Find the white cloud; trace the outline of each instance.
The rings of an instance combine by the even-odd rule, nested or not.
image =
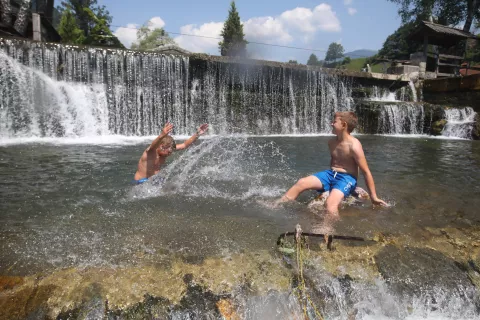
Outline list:
[[[349,14],[353,16],[354,15],[357,13],[357,9],[349,7],[348,10],[347,8]]]
[[[163,28],[165,26],[165,22],[159,17],[158,16],[150,19],[147,23],[148,27],[151,29],[159,28]]]
[[[120,41],[125,47],[129,48],[133,42],[137,40],[137,30],[140,26],[137,24],[130,23],[125,27],[119,27],[115,30],[114,34]],[[161,28],[165,27],[165,22],[161,18],[157,16],[158,17],[153,17],[147,21],[147,25],[150,29]]]
[[[351,5],[353,2],[353,0],[344,0],[344,4],[347,6]]]
[[[203,24],[199,27],[193,24],[182,26],[180,29],[180,33],[185,34],[203,36],[205,37],[198,37],[182,35],[174,38],[174,39],[180,47],[193,52],[198,52],[214,54],[218,54],[218,45],[219,39],[205,38],[208,37],[212,37],[216,38],[220,37],[220,34],[223,27],[223,22],[212,22]]]
[[[294,9],[285,11],[278,16],[253,17],[243,22],[246,39],[251,41],[285,45],[293,42],[295,34],[307,43],[318,31],[329,32],[337,32],[341,31],[340,22],[335,13],[330,5],[322,3],[313,9],[298,7]],[[213,54],[218,54],[218,44],[221,31],[223,27],[223,22],[211,22],[200,25],[193,24],[185,25],[180,28],[180,33],[194,36],[181,35],[174,38],[178,45],[187,50],[194,52],[201,52]],[[136,29],[131,29],[139,26],[135,24],[130,24],[126,27],[121,27],[116,30],[115,34],[125,46],[130,47],[132,42],[136,40]],[[148,24],[150,28],[165,27],[165,22],[159,17],[154,17],[149,20]],[[248,49],[252,49],[251,45]]]
[[[302,32],[313,33],[319,30],[329,32],[336,32],[341,31],[340,21],[338,19],[335,13],[332,9],[330,5],[321,3],[312,10],[307,8],[296,7],[295,9],[283,12],[280,17],[287,26]]]
[[[269,17],[263,17],[253,18],[248,20],[243,23],[244,27],[244,31],[246,38],[252,41],[265,42],[279,44],[285,44],[290,43],[293,39],[286,29],[282,21],[277,18],[272,17],[268,16]]]
[[[115,30],[114,34],[120,41],[125,47],[129,48],[134,41],[136,41],[137,37],[137,29],[139,26],[135,24],[127,24],[127,26],[125,27],[120,27]]]

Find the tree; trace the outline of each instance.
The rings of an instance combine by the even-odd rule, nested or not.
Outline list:
[[[90,45],[97,45],[110,47],[121,48],[125,48],[118,39],[111,31],[108,26],[108,22],[103,18],[99,17],[92,11],[88,8],[84,8],[85,12],[89,17],[90,21],[92,21],[91,28],[89,34],[85,39],[84,43]]]
[[[415,29],[416,23],[413,21],[402,25],[395,31],[392,35],[388,36],[384,43],[382,48],[381,48],[376,56],[388,59],[409,59],[411,53],[422,51],[423,44],[413,41],[409,41],[407,38],[410,33]]]
[[[336,62],[337,60],[342,58],[344,53],[344,49],[342,45],[334,42],[330,44],[326,54],[325,60],[329,62]]]
[[[298,61],[296,60],[289,60],[288,63],[291,64],[298,64]]]
[[[131,49],[138,50],[152,50],[156,48],[167,44],[171,44],[175,43],[173,39],[168,35],[163,28],[157,28],[151,29],[151,23],[147,21],[137,32],[137,41],[132,44]]]
[[[439,24],[448,25],[457,25],[462,22],[464,22],[463,30],[469,32],[474,19],[480,17],[480,0],[388,0],[391,2],[398,4],[400,7],[398,11],[403,23],[415,21],[429,20],[433,16]]]
[[[62,37],[62,42],[72,44],[80,44],[84,43],[85,39],[83,32],[78,26],[75,17],[72,12],[68,9],[64,10],[59,23],[58,30],[59,35]]]
[[[246,50],[246,46],[248,43],[244,38],[245,36],[243,32],[243,26],[241,23],[239,15],[236,9],[235,2],[232,0],[231,4],[228,17],[224,24],[221,34],[223,41],[219,42],[219,48],[222,56],[240,56],[245,57],[247,53]]]
[[[308,62],[307,60],[307,65],[317,66],[321,65],[319,59],[318,61],[318,57],[314,54],[312,53],[309,57]]]
[[[112,18],[105,6],[101,6],[97,4],[97,0],[68,0],[64,1],[61,1],[61,6],[56,8],[60,11],[62,11],[68,8],[73,12],[76,18],[77,22],[79,26],[84,32],[85,37],[88,37],[90,32],[97,23],[93,17],[104,20],[107,27],[109,28],[112,20]],[[88,12],[83,9],[88,8],[94,14],[92,15]]]
[[[350,63],[351,62],[351,58],[347,56],[347,58],[346,56],[342,62],[342,65],[345,65]]]
[[[116,36],[114,36],[110,29],[112,18],[105,6],[100,6],[97,4],[97,0],[67,0],[61,2],[61,6],[57,7],[58,12],[62,14],[67,11],[71,12],[75,19],[76,23],[83,33],[83,41],[77,41],[76,44],[82,44],[97,45],[115,47],[124,48]]]

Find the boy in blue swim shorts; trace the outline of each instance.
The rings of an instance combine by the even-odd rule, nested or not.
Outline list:
[[[330,169],[316,173],[310,176],[302,178],[295,183],[284,195],[280,200],[282,202],[295,200],[303,191],[308,190],[329,191],[329,195],[325,203],[326,209],[329,214],[337,215],[339,206],[342,200],[351,194],[356,188],[359,170],[361,170],[364,176],[370,198],[373,204],[377,205],[388,206],[383,200],[379,199],[376,193],[373,177],[369,169],[360,141],[351,135],[358,122],[356,115],[352,112],[336,112],[332,124],[332,132],[336,137],[332,138],[328,143],[331,156]]]

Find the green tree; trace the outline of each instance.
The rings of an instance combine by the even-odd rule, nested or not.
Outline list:
[[[91,45],[95,45],[111,47],[120,48],[125,48],[118,39],[111,31],[108,26],[108,22],[107,20],[96,15],[93,11],[88,8],[84,8],[85,13],[89,16],[89,20],[92,21],[90,31],[84,42],[86,44]]]
[[[97,21],[94,17],[105,21],[106,26],[109,28],[112,20],[112,17],[109,12],[104,5],[102,6],[98,5],[96,0],[66,0],[61,2],[61,6],[56,8],[61,12],[64,10],[69,9],[73,12],[76,18],[77,22],[79,26],[84,32],[85,37],[89,36],[91,30],[97,25]],[[88,8],[93,14],[93,15],[83,9]]]
[[[80,44],[84,43],[85,39],[83,31],[79,28],[74,15],[69,9],[64,10],[59,23],[58,30],[59,35],[62,37],[62,42],[70,44]]]
[[[400,6],[399,11],[398,11],[403,23],[426,20],[433,16],[437,22],[444,25],[455,25],[464,22],[463,30],[469,32],[474,20],[480,17],[479,7],[480,9],[480,0],[388,0],[391,2],[395,3]]]
[[[317,66],[321,65],[319,59],[318,61],[318,57],[314,54],[312,53],[309,57],[308,62],[307,60],[307,65]]]
[[[344,53],[344,49],[342,45],[338,43],[334,42],[330,44],[326,54],[325,60],[329,62],[336,62],[337,60],[342,58]]]
[[[409,59],[411,53],[422,51],[423,44],[418,42],[408,40],[408,35],[412,33],[416,26],[416,23],[413,21],[402,25],[391,35],[387,37],[382,47],[379,51],[377,55],[379,57],[389,59]]]
[[[291,64],[298,64],[298,61],[296,60],[289,60],[288,63]]]
[[[174,41],[163,28],[159,28],[151,29],[150,24],[152,23],[148,22],[142,26],[137,32],[137,41],[132,44],[131,49],[140,50],[152,50],[163,45],[176,43]]]
[[[240,56],[244,57],[247,55],[246,46],[248,43],[244,38],[245,36],[243,32],[243,26],[241,23],[239,15],[234,2],[232,0],[227,20],[225,22],[221,34],[223,41],[219,42],[219,48],[222,56]]]
[[[345,65],[350,63],[351,62],[351,58],[347,56],[347,58],[346,56],[342,62],[342,65]]]

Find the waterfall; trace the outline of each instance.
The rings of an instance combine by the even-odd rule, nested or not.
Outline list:
[[[412,80],[409,81],[409,85],[412,95],[412,100],[413,102],[417,102],[418,101],[416,89],[414,84]]]
[[[215,57],[183,56],[166,55],[153,52],[138,52],[114,49],[89,48],[6,39],[0,39],[0,134],[1,138],[32,137],[82,137],[115,135],[136,136],[157,135],[168,120],[174,124],[174,135],[189,135],[202,123],[209,122],[211,134],[300,134],[331,133],[330,124],[335,112],[359,109],[352,97],[353,87],[359,85],[350,77],[307,67],[289,67],[285,65],[265,62],[224,60]],[[396,93],[384,87],[373,86],[369,101],[379,101],[380,113],[364,112],[370,119],[362,119],[369,124],[363,126],[363,132],[393,134],[423,134],[425,113],[422,105],[396,100],[396,94],[406,97],[408,88]],[[463,116],[456,116],[454,110],[445,112],[448,122],[443,134],[447,136],[470,137],[473,110],[467,108]],[[409,85],[416,100],[414,85]]]
[[[404,102],[406,103],[392,104],[386,104],[381,107],[380,116],[378,124],[378,133],[389,134],[422,134],[425,115],[423,106],[416,104]]]
[[[467,139],[471,138],[471,134],[475,121],[476,112],[470,107],[467,107],[462,109],[445,109],[445,118],[447,121],[442,133],[443,136],[464,138]]]
[[[353,109],[351,78],[327,74],[313,69],[299,69],[248,63],[236,63],[150,53],[111,49],[89,48],[84,49],[56,44],[45,44],[14,40],[0,39],[0,85],[5,93],[1,104],[0,133],[1,137],[64,137],[93,136],[117,134],[132,136],[157,135],[167,120],[175,124],[174,134],[183,135],[191,134],[200,123],[208,122],[211,128],[210,132],[218,134],[241,133],[256,134],[329,133],[333,112]]]

